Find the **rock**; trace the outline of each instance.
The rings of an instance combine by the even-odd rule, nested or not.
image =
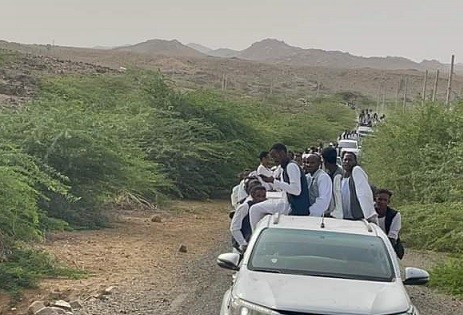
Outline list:
[[[107,288],[102,292],[102,295],[112,295],[110,294],[114,293],[116,287],[115,286],[111,286]]]
[[[66,315],[66,311],[60,308],[54,307],[47,307],[43,308],[34,315]]]
[[[73,300],[69,303],[72,309],[81,309],[82,307],[82,305],[80,301],[78,300]]]
[[[151,221],[157,223],[161,223],[162,221],[162,217],[159,215],[155,215],[151,217]]]
[[[178,252],[185,253],[187,252],[187,248],[186,245],[182,245],[184,244],[180,245],[179,250],[178,248]]]
[[[45,308],[45,305],[43,301],[35,301],[29,306],[28,310],[28,314],[33,315],[37,314],[40,310]]]
[[[50,315],[56,315],[54,314],[61,315],[66,315],[67,313],[67,311],[59,307],[49,307],[48,310],[49,308],[51,312]]]
[[[57,300],[59,301],[55,301],[52,305],[53,306],[64,309],[64,310],[71,311],[72,309],[71,304],[63,300]]]
[[[59,291],[52,291],[54,292],[50,292],[49,297],[50,299],[55,300],[59,300],[63,298],[63,293]]]

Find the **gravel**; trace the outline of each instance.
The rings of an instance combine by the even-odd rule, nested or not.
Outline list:
[[[181,314],[196,315],[219,314],[220,306],[224,293],[230,285],[232,272],[221,269],[216,264],[216,257],[221,253],[226,252],[230,249],[228,235],[224,235],[222,239],[215,248],[198,260],[179,268],[174,285],[169,292],[160,292],[156,290],[155,279],[150,279],[148,274],[145,281],[136,282],[126,287],[120,287],[113,294],[99,298],[91,298],[83,302],[84,306],[82,310],[73,313],[77,315],[104,314],[157,314],[176,315]],[[412,301],[418,308],[422,315],[463,315],[463,302],[454,298],[440,294],[426,287],[418,286],[414,287],[407,287]],[[405,266],[413,265],[418,267],[417,262],[429,263],[429,254],[424,255],[417,252],[408,252],[409,257],[404,262]],[[427,257],[427,261],[422,261],[423,257]]]

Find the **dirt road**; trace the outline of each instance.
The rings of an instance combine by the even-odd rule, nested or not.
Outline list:
[[[112,229],[55,234],[43,247],[72,266],[89,271],[93,276],[82,280],[50,280],[43,283],[40,289],[27,294],[25,299],[14,312],[4,310],[1,314],[24,314],[30,300],[44,299],[48,300],[58,297],[66,299],[79,298],[83,301],[83,309],[74,312],[75,315],[154,314],[180,315],[185,314],[197,315],[218,314],[223,294],[231,282],[231,273],[216,266],[215,262],[217,255],[229,250],[228,219],[227,214],[229,203],[218,201],[212,202],[184,202],[176,203],[167,211],[159,213],[162,222],[152,222],[152,213],[142,212],[123,212]],[[463,315],[463,303],[450,297],[438,294],[425,287],[409,287],[411,298],[424,315]],[[420,267],[429,267],[440,257],[431,253],[409,252],[404,264]],[[100,291],[111,286],[115,286],[111,294],[101,296]],[[186,245],[187,253],[182,253],[178,251],[180,245]]]

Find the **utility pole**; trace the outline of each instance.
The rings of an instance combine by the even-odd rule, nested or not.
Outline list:
[[[428,76],[428,70],[426,70],[424,80],[422,94],[422,102],[423,106],[426,101],[426,92]]]
[[[432,102],[435,102],[436,100],[438,86],[439,74],[439,70],[437,70],[436,75],[434,86],[432,97]]]
[[[380,84],[378,90],[377,97],[376,112],[378,112],[379,107],[381,98],[382,86],[382,84]]]
[[[403,81],[403,77],[401,76],[399,81],[398,82],[396,97],[396,107],[399,104],[400,92],[402,88]]]
[[[451,67],[449,75],[448,85],[447,89],[446,106],[449,107],[450,103],[451,92],[453,75],[454,67],[454,63],[455,55],[452,55],[451,60]]]
[[[384,113],[385,109],[385,102],[386,92],[386,88],[384,84],[384,81],[383,83],[383,87],[382,102],[381,112]]]
[[[222,91],[225,91],[226,89],[226,77],[225,73],[223,73],[222,80]]]
[[[407,99],[408,81],[408,77],[406,77],[405,80],[404,88],[403,101],[403,111],[405,112],[406,105]]]

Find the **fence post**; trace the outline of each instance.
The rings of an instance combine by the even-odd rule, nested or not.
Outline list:
[[[422,103],[423,105],[426,101],[426,92],[428,76],[428,70],[426,70],[424,80],[422,94]]]
[[[449,107],[450,103],[451,91],[452,87],[452,83],[454,67],[454,63],[455,55],[452,55],[451,60],[451,67],[449,75],[447,91],[446,104],[447,107]]]
[[[435,102],[436,100],[438,86],[439,74],[439,70],[437,70],[436,75],[434,86],[432,97],[432,102]]]

